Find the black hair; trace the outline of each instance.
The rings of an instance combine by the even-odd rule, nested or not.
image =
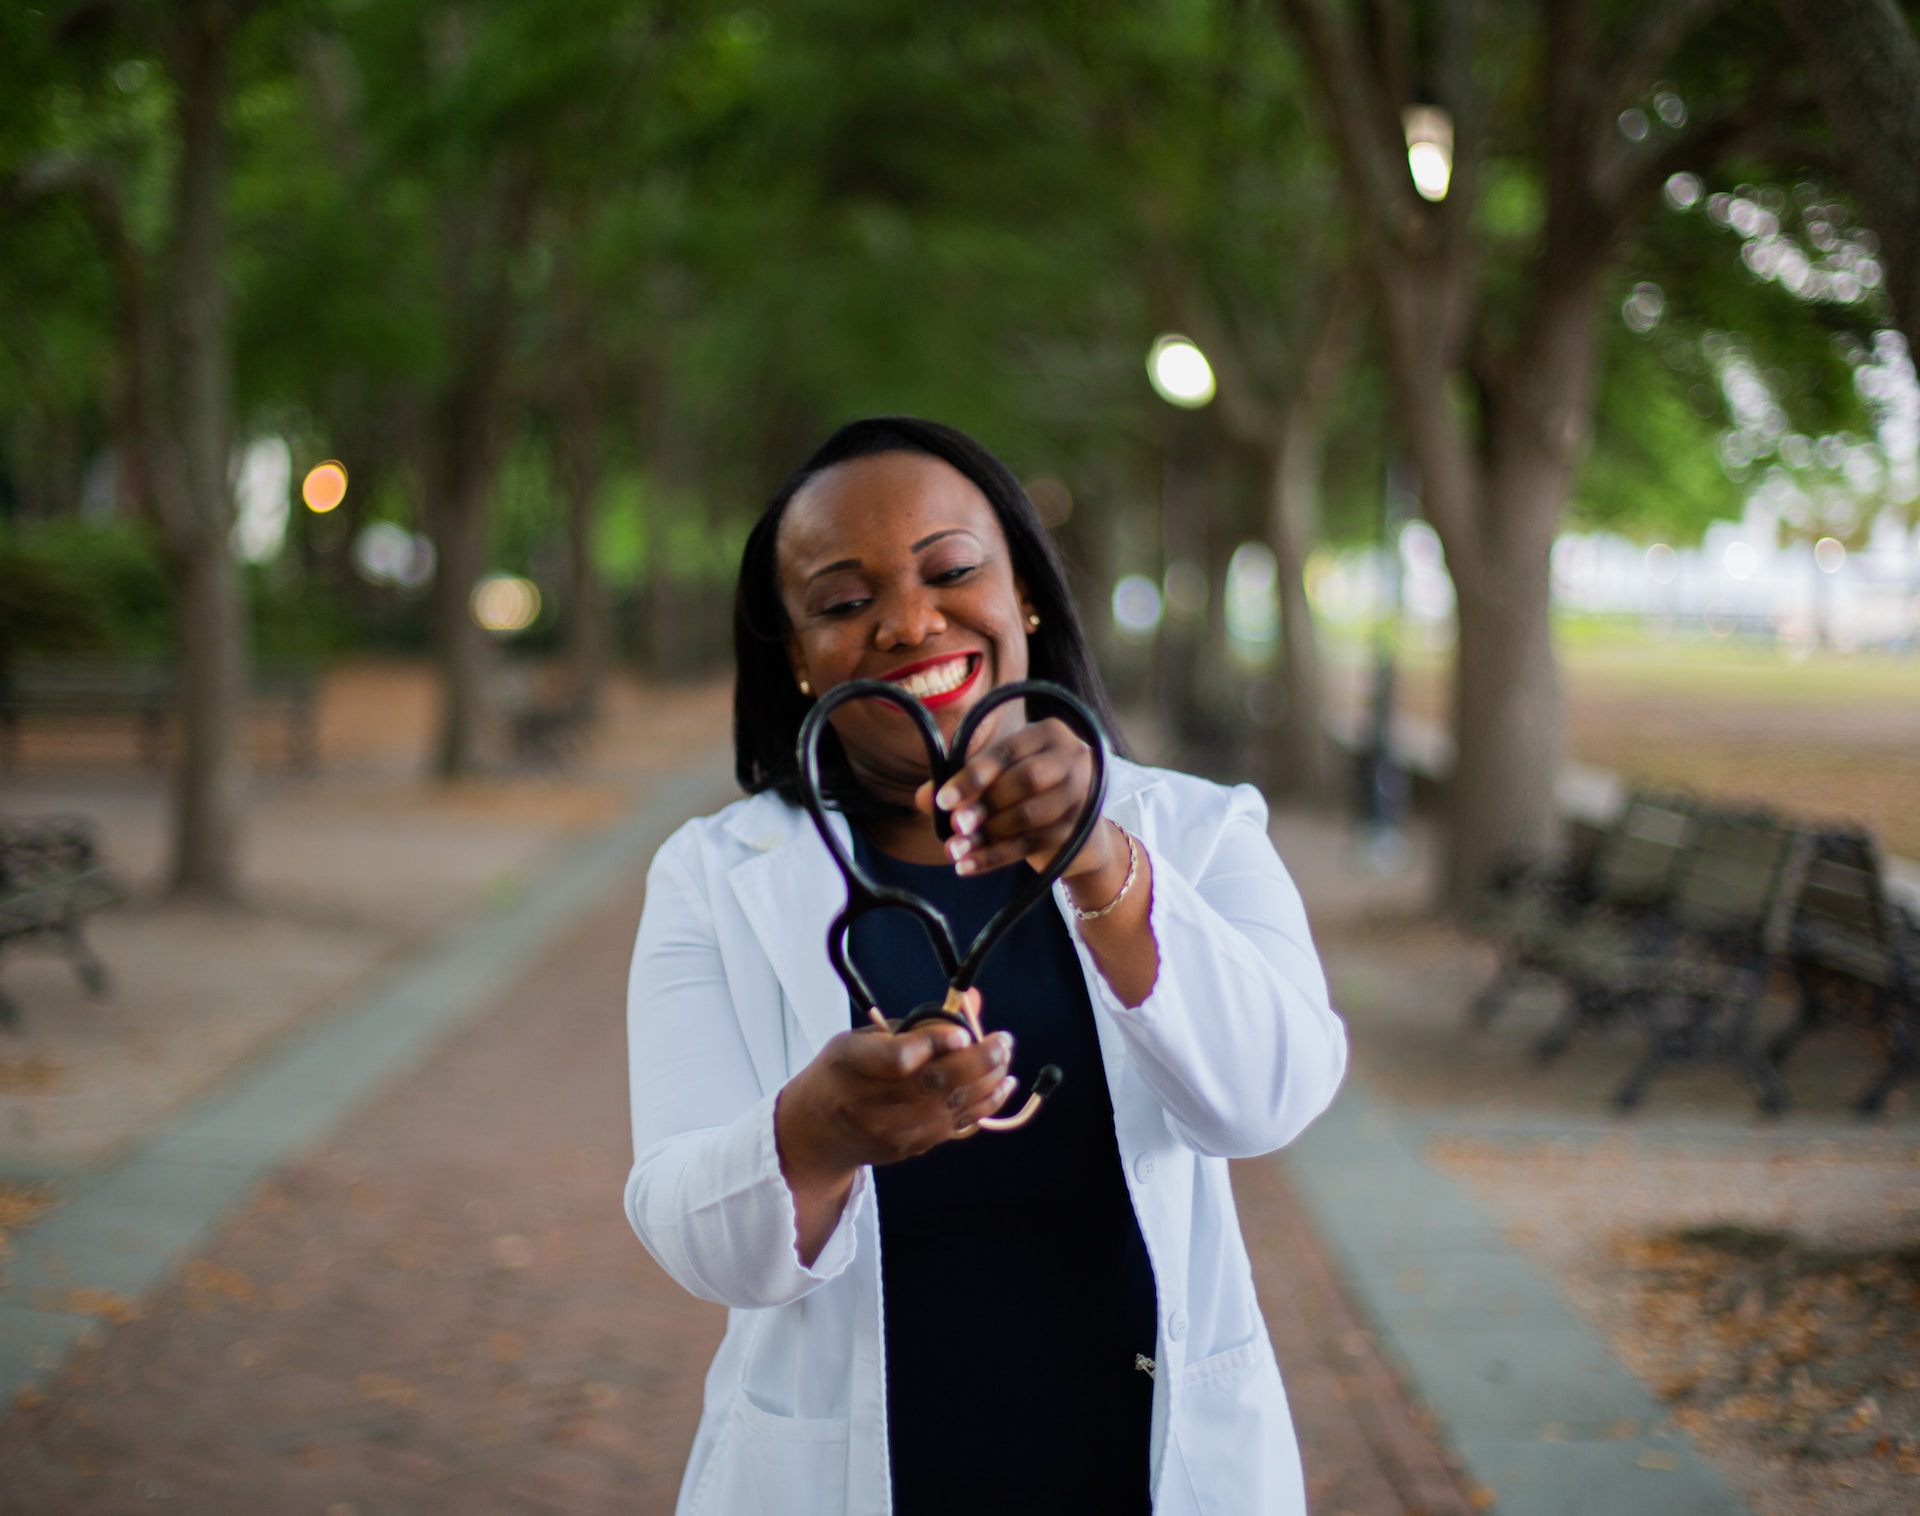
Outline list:
[[[809,481],[832,467],[851,460],[891,452],[917,453],[943,460],[971,481],[984,494],[1007,540],[1013,566],[1041,622],[1028,639],[1030,676],[1058,683],[1082,698],[1100,720],[1113,747],[1120,750],[1111,708],[1070,592],[1064,565],[1036,509],[1012,471],[981,444],[955,428],[922,419],[895,416],[864,419],[840,427],[779,487],[746,540],[741,559],[734,608],[735,657],[734,730],[737,780],[749,795],[773,790],[796,805],[800,798],[795,744],[811,699],[798,691],[785,645],[791,628],[778,588],[777,532],[789,503]],[[874,807],[855,779],[831,730],[821,745],[821,765],[829,800],[844,809],[864,812]]]

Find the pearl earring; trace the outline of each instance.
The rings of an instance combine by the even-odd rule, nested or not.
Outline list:
[[[1037,630],[1041,623],[1041,619],[1037,612],[1028,614],[1027,621],[1027,626],[1030,631]]]
[[[805,696],[811,696],[813,692],[810,682],[806,678],[802,677],[798,682],[799,691]]]

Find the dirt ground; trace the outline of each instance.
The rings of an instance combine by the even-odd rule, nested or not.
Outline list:
[[[1565,1293],[1760,1516],[1902,1516],[1920,1508],[1920,1155],[1908,1142],[1865,1146],[1809,1143],[1811,1151],[1646,1154],[1620,1142],[1582,1151],[1454,1138],[1435,1142],[1429,1154],[1509,1224],[1510,1239],[1550,1270]]]

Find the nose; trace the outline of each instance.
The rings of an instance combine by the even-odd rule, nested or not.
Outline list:
[[[913,590],[903,591],[886,597],[874,634],[876,649],[884,651],[904,647],[915,647],[947,630],[947,623],[933,601],[916,586]]]

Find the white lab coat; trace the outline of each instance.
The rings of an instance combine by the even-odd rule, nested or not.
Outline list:
[[[824,951],[824,935],[846,889],[804,812],[767,793],[683,826],[654,857],[630,976],[628,1020],[635,1161],[624,1195],[630,1222],[657,1263],[694,1295],[730,1306],[728,1329],[706,1380],[704,1410],[677,1505],[678,1516],[882,1516],[890,1510],[878,1224],[870,1171],[861,1171],[836,1230],[810,1269],[798,1257],[795,1211],[778,1166],[772,1121],[776,1094],[850,1018],[847,996]],[[1346,1067],[1346,1032],[1331,1008],[1300,898],[1269,841],[1259,793],[1114,760],[1105,811],[1142,841],[1153,862],[1151,922],[1160,950],[1159,980],[1141,1007],[1124,1008],[1075,934],[1095,1017],[1126,1181],[1154,1271],[1159,1311],[1151,1452],[1155,1512],[1170,1516],[1296,1516],[1306,1510],[1298,1449],[1241,1237],[1225,1159],[1266,1153],[1289,1142],[1330,1103]],[[955,1455],[992,1480],[991,1447],[969,1448],[963,1407],[957,1408]],[[984,1344],[1013,1358],[1039,1344]],[[1074,931],[1064,886],[1056,901]]]

